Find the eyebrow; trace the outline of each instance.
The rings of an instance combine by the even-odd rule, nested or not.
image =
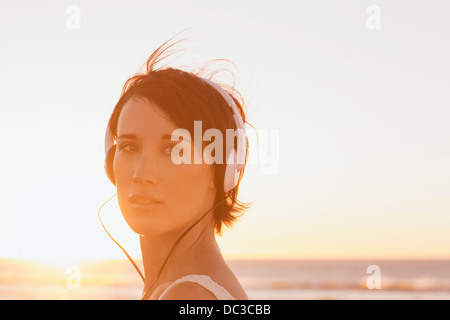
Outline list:
[[[137,139],[137,136],[134,134],[122,134],[116,139]],[[165,135],[161,136],[161,140],[171,140],[172,136],[171,134],[163,134]],[[177,138],[183,137],[184,136],[173,136]]]

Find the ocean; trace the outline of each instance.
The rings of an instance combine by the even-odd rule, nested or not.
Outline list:
[[[417,299],[421,300],[436,299],[450,300],[450,260],[226,260],[248,294],[249,299],[277,300],[332,299],[342,300],[353,299],[361,300],[370,299]],[[50,265],[29,261],[0,259],[0,299],[139,299],[142,292],[142,281],[132,265],[126,260],[87,262],[69,265]]]

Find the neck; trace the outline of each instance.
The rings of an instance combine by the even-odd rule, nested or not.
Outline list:
[[[140,242],[145,275],[144,292],[149,290],[146,296],[148,298],[158,285],[179,276],[183,274],[183,269],[187,270],[191,265],[201,263],[205,256],[210,256],[220,251],[214,235],[214,223],[212,214],[205,217],[184,235],[180,241],[174,246],[177,241],[180,237],[192,224],[180,230],[158,235],[140,235]],[[170,255],[159,277],[158,274],[170,252]]]

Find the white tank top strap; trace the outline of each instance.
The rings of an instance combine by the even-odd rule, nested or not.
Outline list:
[[[198,284],[202,286],[208,290],[217,297],[218,300],[236,300],[226,289],[215,282],[209,276],[205,275],[194,274],[190,274],[182,277],[178,279],[168,286],[159,297],[162,297],[164,293],[172,287],[179,283],[186,282],[193,282]]]

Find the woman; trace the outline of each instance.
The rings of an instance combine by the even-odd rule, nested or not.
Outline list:
[[[201,121],[201,138],[208,129],[220,130],[225,141],[227,129],[240,130],[246,122],[242,103],[214,83],[193,73],[171,68],[158,68],[154,66],[163,59],[162,55],[176,43],[168,45],[170,39],[152,53],[146,64],[146,72],[135,75],[126,81],[120,98],[114,109],[108,124],[106,140],[106,172],[112,183],[116,186],[119,205],[126,222],[134,232],[139,234],[145,275],[142,299],[248,299],[243,288],[225,261],[215,239],[215,233],[222,235],[223,226],[230,227],[241,212],[248,208],[249,204],[238,201],[237,196],[248,155],[247,139],[244,134],[243,144],[233,138],[231,151],[226,150],[226,142],[211,154],[217,161],[217,154],[224,155],[222,161],[209,162],[205,161],[176,163],[175,156],[194,159],[196,154],[205,155],[207,143],[202,139],[200,144],[195,144],[199,121]],[[180,128],[186,129],[192,139],[174,140],[173,135]],[[240,156],[244,153],[244,161],[236,161]]]

